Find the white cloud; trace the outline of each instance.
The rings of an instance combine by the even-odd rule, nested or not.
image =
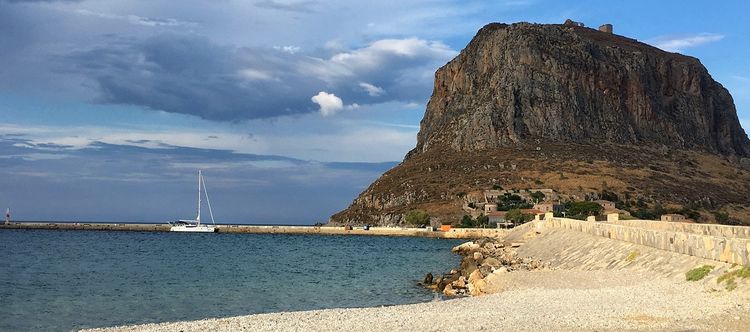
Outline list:
[[[431,41],[415,38],[405,39],[384,39],[376,41],[366,47],[347,52],[340,52],[327,59],[313,58],[302,64],[300,69],[302,73],[317,77],[333,84],[338,80],[358,76],[364,76],[385,71],[391,71],[424,66],[430,66],[430,71],[434,71],[433,65],[444,63],[456,55],[457,51],[438,41]]]
[[[260,70],[251,68],[247,68],[239,71],[239,74],[242,78],[253,81],[276,80],[271,74],[265,71]]]
[[[654,46],[670,52],[682,52],[686,49],[695,47],[709,43],[719,41],[723,39],[724,35],[712,33],[699,33],[701,34],[686,36],[664,36],[655,38],[647,42]]]
[[[374,97],[380,96],[385,94],[385,90],[372,84],[364,82],[360,82],[359,85],[361,87],[371,96]]]
[[[291,54],[294,54],[300,51],[301,49],[300,47],[296,46],[288,45],[290,46],[274,46],[273,48],[276,50]]]
[[[146,17],[135,15],[120,15],[98,12],[85,9],[79,9],[74,12],[84,16],[91,16],[105,19],[120,20],[126,21],[132,24],[151,27],[158,27],[162,26],[167,27],[192,26],[196,23],[183,21],[172,18],[158,18]]]
[[[343,109],[343,103],[342,99],[338,97],[334,94],[321,91],[316,95],[311,98],[312,101],[320,106],[320,111],[321,115],[326,116],[332,115],[339,111]]]

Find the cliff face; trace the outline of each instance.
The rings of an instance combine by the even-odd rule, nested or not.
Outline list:
[[[585,195],[607,189],[655,203],[700,206],[708,211],[718,210],[732,203],[745,205],[750,194],[750,172],[741,169],[750,163],[750,141],[739,123],[731,96],[695,58],[664,51],[628,38],[577,26],[518,24],[490,24],[482,28],[465,49],[455,58],[436,72],[434,90],[422,121],[416,147],[408,153],[403,163],[386,173],[357,198],[349,208],[331,217],[333,223],[402,224],[403,213],[414,208],[422,208],[438,219],[459,218],[464,212],[461,207],[470,200],[466,194],[501,186],[507,189],[550,188],[567,197],[581,199]],[[750,217],[750,208],[737,213]]]
[[[582,27],[559,25],[518,24],[491,24],[482,28],[460,55],[436,72],[433,93],[422,121],[417,146],[408,156],[425,151],[434,146],[447,146],[460,151],[472,151],[495,147],[512,146],[519,143],[584,142],[598,143],[604,141],[626,144],[648,144],[704,150],[727,155],[750,156],[750,142],[739,124],[731,95],[713,79],[697,59],[673,53],[668,53],[631,39]]]

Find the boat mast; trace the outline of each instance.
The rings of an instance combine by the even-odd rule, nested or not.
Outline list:
[[[197,224],[200,224],[201,206],[201,186],[202,170],[199,170],[198,175],[198,199],[197,216],[196,218]]]

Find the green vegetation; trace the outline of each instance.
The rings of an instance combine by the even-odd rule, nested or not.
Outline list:
[[[603,211],[603,207],[595,202],[585,201],[578,202],[573,202],[566,204],[566,209],[570,217],[578,219],[584,219],[588,216],[594,216],[598,215]]]
[[[533,215],[529,214],[523,214],[521,210],[519,209],[512,209],[506,213],[505,218],[508,221],[510,221],[516,224],[521,224],[533,220]]]
[[[723,224],[727,224],[729,221],[729,217],[728,213],[723,212],[719,211],[714,211],[713,214],[717,222],[718,223]]]
[[[492,188],[494,190],[503,190],[503,187],[497,184],[494,184]]]
[[[731,280],[728,280],[725,286],[725,288],[727,291],[731,291],[737,288],[737,285],[734,279],[729,279]]]
[[[543,181],[539,179],[535,179],[534,183],[537,185],[541,185],[545,183]]]
[[[429,223],[430,219],[429,215],[425,211],[416,209],[418,210],[412,210],[408,212],[407,213],[405,218],[407,223],[413,225],[425,225]]]
[[[540,191],[537,191],[530,194],[531,198],[536,202],[542,202],[545,198],[545,194]]]
[[[470,202],[469,204],[468,202],[468,207],[473,209],[476,208],[476,204],[474,202]]]
[[[725,281],[725,289],[729,291],[736,289],[737,285],[735,278],[740,278],[745,279],[750,277],[750,267],[746,266],[734,271],[727,271],[721,276],[717,279],[717,283],[720,284]],[[731,267],[734,268],[736,265]]]
[[[700,267],[697,267],[687,272],[686,273],[686,280],[689,281],[697,281],[703,279],[709,273],[713,270],[714,266],[710,265],[704,265]]]
[[[489,216],[481,215],[474,219],[468,215],[464,215],[461,220],[455,227],[462,228],[486,228],[489,224]]]
[[[508,211],[512,209],[522,209],[531,208],[533,205],[527,202],[527,201],[517,194],[505,193],[504,195],[497,198],[496,202],[498,206],[498,211]]]
[[[641,254],[637,251],[631,251],[626,258],[627,263],[628,262],[632,262]]]

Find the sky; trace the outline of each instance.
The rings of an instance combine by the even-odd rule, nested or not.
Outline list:
[[[408,1],[296,0],[172,0],[0,0],[0,208],[7,207],[18,220],[162,222],[195,216],[196,169],[203,169],[217,223],[313,224],[348,206],[376,177],[397,164],[414,145],[425,105],[431,93],[435,70],[457,55],[482,26],[491,22],[562,23],[567,17],[593,27],[612,22],[615,32],[667,50],[697,57],[733,96],[742,126],[750,129],[750,30],[745,15],[750,9],[746,1],[676,1],[412,0]]]

